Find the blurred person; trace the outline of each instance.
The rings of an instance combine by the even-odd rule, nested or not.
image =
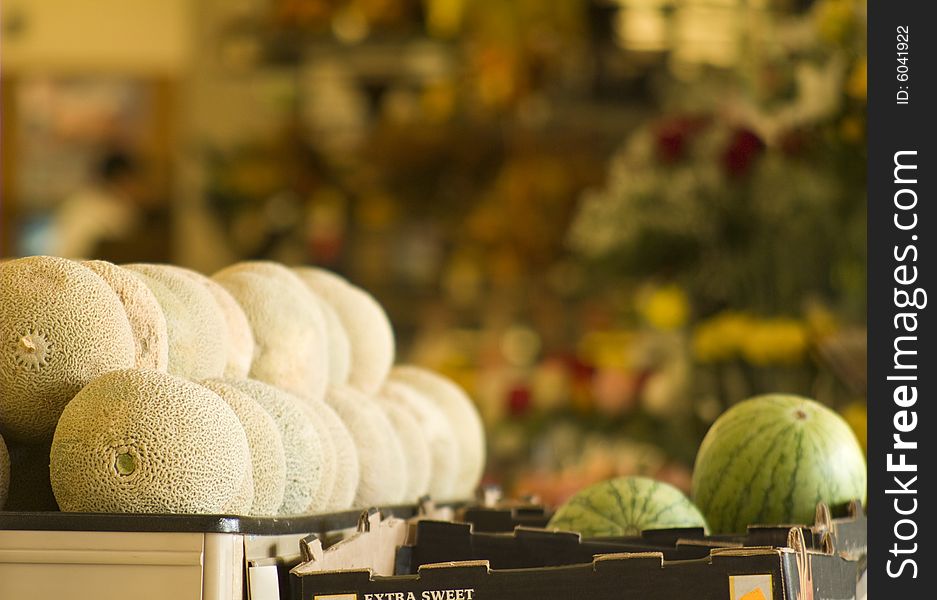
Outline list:
[[[105,153],[97,165],[91,182],[64,200],[54,216],[52,227],[52,253],[66,258],[98,258],[101,243],[125,240],[140,229],[143,218],[144,186],[141,168],[134,158],[123,150],[112,150]]]

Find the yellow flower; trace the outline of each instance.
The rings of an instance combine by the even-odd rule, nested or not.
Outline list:
[[[732,358],[740,352],[744,340],[751,328],[753,318],[743,313],[732,311],[726,311],[700,323],[694,330],[691,342],[694,356],[701,362],[708,363],[724,361]]]
[[[856,24],[855,6],[853,0],[823,0],[815,5],[813,12],[814,23],[821,38],[828,43],[839,44],[846,42],[849,38]]]
[[[651,291],[643,298],[639,298],[638,305],[639,310],[645,320],[655,328],[667,331],[678,329],[686,323],[689,313],[689,301],[686,294],[679,286],[671,284],[657,288]]]
[[[867,99],[867,59],[864,55],[861,59],[857,60],[846,82],[845,90],[848,95],[853,98],[864,101]]]
[[[788,318],[776,318],[757,322],[745,338],[742,345],[742,354],[747,361],[758,366],[763,366],[783,364],[796,364],[802,360],[807,350],[809,338],[807,328],[803,323],[797,320]]]
[[[622,330],[613,330],[611,331],[597,331],[588,333],[579,341],[579,353],[585,362],[600,368],[612,369],[616,368],[627,369],[632,365],[632,355],[631,350],[634,343],[634,336],[633,332]]]

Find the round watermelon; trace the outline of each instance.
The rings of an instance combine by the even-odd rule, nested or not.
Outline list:
[[[703,440],[696,459],[692,483],[692,496],[715,533],[744,533],[749,524],[809,524],[813,522],[817,503],[840,504],[855,499],[865,501],[867,470],[862,450],[854,434],[846,422],[832,410],[812,400],[798,396],[774,394],[755,397],[735,405],[717,419]]]
[[[701,513],[680,490],[668,484],[644,477],[620,477],[593,485],[579,492],[559,508],[548,523],[549,528],[579,532],[583,537],[639,535],[643,530],[684,527],[701,527],[706,529],[706,523]]]

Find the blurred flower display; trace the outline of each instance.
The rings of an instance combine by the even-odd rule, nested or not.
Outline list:
[[[750,59],[725,85],[727,90],[709,98],[706,85],[676,84],[665,114],[630,135],[611,162],[605,186],[585,193],[568,235],[573,252],[594,264],[634,276],[669,276],[684,284],[704,314],[728,305],[768,314],[798,309],[808,294],[819,294],[850,306],[853,315],[861,314],[864,282],[856,267],[864,261],[864,99],[865,95],[864,10],[859,2],[818,2],[811,14],[766,23],[763,39],[751,40]]]
[[[862,441],[865,435],[865,407],[854,394],[864,394],[864,347],[853,344],[862,334],[851,324],[864,323],[865,199],[864,113],[865,87],[864,5],[850,0],[817,1],[808,13],[767,20],[750,36],[744,62],[725,76],[715,94],[701,81],[669,81],[662,113],[628,135],[610,162],[605,185],[584,192],[568,232],[568,246],[583,265],[592,285],[636,290],[628,308],[617,311],[630,330],[597,329],[584,337],[585,360],[594,367],[589,405],[567,415],[592,440],[601,439],[609,455],[582,450],[572,465],[558,461],[560,474],[544,483],[543,473],[517,481],[518,488],[553,497],[597,475],[669,472],[681,486],[681,474],[693,457],[693,444],[720,412],[736,401],[759,393],[788,392],[814,397],[840,410]],[[555,445],[577,427],[569,425],[560,432],[545,426],[532,439]],[[616,451],[646,458],[640,465],[615,462]],[[650,452],[620,446],[623,442],[650,445]]]

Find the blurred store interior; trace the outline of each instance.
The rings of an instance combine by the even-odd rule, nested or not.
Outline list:
[[[695,450],[709,423],[728,405],[757,393],[781,391],[809,395],[839,410],[865,439],[865,3],[854,0],[561,0],[6,0],[2,5],[2,256],[52,254],[112,260],[173,262],[207,273],[242,259],[325,265],[371,291],[387,309],[396,332],[398,359],[431,366],[455,378],[471,392],[486,422],[490,442],[487,481],[502,485],[507,494],[558,502],[587,483],[616,474],[649,474],[687,489]]]

